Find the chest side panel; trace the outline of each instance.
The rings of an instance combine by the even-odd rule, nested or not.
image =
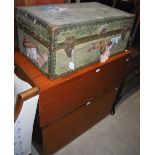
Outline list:
[[[119,26],[115,27],[116,26],[111,26],[112,29],[107,32],[106,35],[104,35],[100,37],[99,34],[95,34],[95,38],[92,34],[84,39],[79,39],[80,44],[75,45],[73,49],[70,57],[67,55],[65,47],[66,47],[64,42],[64,48],[62,48],[56,51],[56,64],[55,71],[56,75],[61,76],[59,75],[65,74],[69,72],[72,72],[72,70],[73,69],[69,68],[70,61],[74,63],[75,70],[93,63],[101,61],[101,55],[107,55],[107,57],[122,51],[126,48],[126,44],[127,44],[130,33],[130,30],[126,32],[125,31],[125,36],[122,36],[123,26],[125,26],[124,24],[121,29]],[[102,45],[104,44],[108,44],[106,43],[111,42],[111,45]],[[95,32],[95,31],[91,33],[90,31],[85,32],[91,34]],[[68,34],[66,33],[68,36],[69,38],[69,32]],[[60,48],[59,44],[57,47]],[[100,28],[101,30],[101,25]],[[75,43],[76,44],[76,40]]]
[[[32,62],[46,75],[48,75],[49,69],[48,71],[49,57],[49,50],[39,42],[37,41],[31,36],[24,31],[22,29],[18,28],[18,38],[20,51],[32,61],[30,62]]]

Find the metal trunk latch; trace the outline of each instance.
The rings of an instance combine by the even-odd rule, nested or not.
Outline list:
[[[100,42],[101,50],[100,48],[100,53],[101,55],[105,53],[106,51],[106,41],[104,40]]]
[[[127,26],[126,26],[122,29],[121,36],[122,40],[126,39],[125,38],[125,36],[127,32],[128,31],[131,29]]]
[[[100,35],[105,35],[107,31],[105,27],[103,27],[100,32]]]
[[[70,58],[72,55],[72,50],[74,49],[75,43],[75,37],[73,36],[70,37],[66,39],[65,49],[66,55]]]

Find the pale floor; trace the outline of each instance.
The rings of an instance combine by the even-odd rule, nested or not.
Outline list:
[[[73,141],[57,152],[56,151],[55,155],[139,155],[140,153],[140,98],[139,100],[140,95],[140,91],[141,90],[137,89],[126,95],[117,106],[116,110],[116,114],[113,116],[110,115],[101,121],[86,132],[77,138]],[[36,148],[32,147],[32,155],[38,155],[38,152],[34,149]]]

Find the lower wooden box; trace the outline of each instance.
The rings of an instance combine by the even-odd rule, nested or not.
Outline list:
[[[111,110],[122,78],[129,61],[130,52],[125,51],[119,54],[115,55],[110,58],[104,63],[98,63],[91,65],[76,72],[60,79],[54,80],[49,80],[31,63],[19,52],[15,53],[15,61],[16,71],[17,75],[23,79],[31,83],[36,86],[40,89],[39,100],[37,115],[33,132],[33,138],[36,142],[40,141],[43,149],[40,154],[44,153],[46,155],[52,154],[64,146],[78,136],[87,130],[102,119],[109,114]]]
[[[106,116],[110,113],[113,103],[114,100],[117,93],[117,89],[118,85],[114,85],[113,88],[102,94],[101,93],[96,96],[97,97],[93,99],[84,104],[84,105],[69,113],[65,116],[53,122],[49,125],[45,127],[42,128],[43,147],[43,151],[45,155],[50,155],[52,154],[64,146],[78,136],[87,130]]]

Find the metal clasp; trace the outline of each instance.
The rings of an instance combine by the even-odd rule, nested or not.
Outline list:
[[[66,39],[65,51],[67,56],[70,57],[72,56],[72,50],[74,49],[75,43],[75,37],[73,36]]]
[[[105,35],[107,31],[105,27],[101,29],[100,34],[101,35]]]
[[[121,39],[124,40],[125,38],[125,36],[127,32],[128,31],[131,29],[127,26],[125,26],[122,30],[121,35]]]
[[[96,74],[98,71],[99,73],[101,69],[99,67],[97,70],[96,68]]]
[[[90,101],[86,103],[87,106],[92,103]]]
[[[106,41],[104,40],[100,42],[101,49],[100,50],[100,54],[104,54],[106,50]]]

